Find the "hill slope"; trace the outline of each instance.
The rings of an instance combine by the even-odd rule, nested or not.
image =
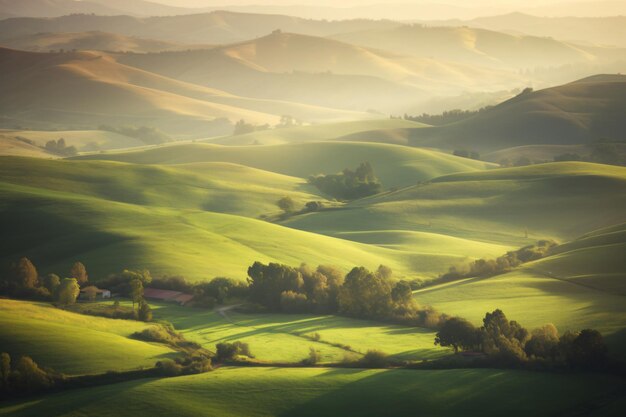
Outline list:
[[[521,94],[494,107],[462,121],[444,126],[421,129],[364,132],[342,138],[342,140],[354,140],[391,141],[421,146],[429,146],[447,149],[463,148],[482,151],[492,151],[516,146],[533,145],[561,145],[584,144],[602,138],[621,140],[626,137],[626,122],[623,116],[623,111],[626,106],[626,75],[597,75],[556,87]]]
[[[384,415],[393,417],[406,415],[406,409],[421,409],[427,414],[445,417],[462,415],[500,416],[504,414],[519,417],[530,414],[543,417],[552,416],[564,410],[573,413],[581,411],[590,416],[620,416],[624,383],[617,377],[596,374],[584,375],[570,375],[502,370],[472,369],[436,371],[340,369],[325,368],[293,369],[269,368],[234,368],[224,367],[212,373],[154,380],[131,381],[100,388],[85,389],[53,395],[40,400],[5,404],[0,409],[0,414],[18,417],[33,417],[49,414],[66,417],[82,414],[98,417],[122,414],[132,408],[134,414],[140,417],[162,413],[184,417],[203,415],[238,416],[282,416],[358,415],[368,417]],[[509,399],[505,401],[494,401],[494,397]]]
[[[86,374],[101,373],[111,370],[127,370],[153,366],[156,361],[165,356],[173,356],[177,354],[163,345],[147,343],[128,338],[133,332],[144,330],[148,325],[137,321],[108,319],[77,314],[58,309],[48,304],[0,299],[0,342],[3,351],[12,355],[15,361],[21,355],[31,356],[40,366],[50,367],[59,372],[70,374]]]
[[[369,161],[386,188],[408,185],[442,175],[455,172],[482,170],[492,166],[491,164],[422,149],[383,144],[365,143],[316,142],[261,146],[223,146],[200,143],[190,144],[177,144],[144,150],[90,155],[78,158],[82,160],[107,160],[141,164],[179,164],[184,163],[217,161],[234,163],[302,178],[321,173],[335,173],[347,168],[354,168],[363,161]]]
[[[491,170],[482,172],[453,174],[436,178],[425,183],[350,203],[344,210],[314,213],[287,221],[289,226],[370,243],[378,242],[386,245],[405,242],[406,232],[432,234],[510,245],[518,247],[537,239],[550,238],[568,240],[600,228],[624,222],[626,217],[622,208],[626,203],[626,168],[586,163],[553,163],[526,167]],[[384,238],[380,233],[396,232]],[[442,251],[450,247],[449,243],[441,246]]]
[[[226,119],[233,121],[243,118],[252,123],[275,123],[281,114],[290,114],[302,119],[322,119],[361,118],[365,115],[290,103],[242,98],[217,90],[184,83],[119,64],[107,54],[93,52],[59,53],[41,54],[4,49],[0,49],[0,69],[4,75],[0,83],[0,109],[7,119],[23,120],[27,125],[30,121],[55,125],[75,125],[92,127],[102,124],[122,125],[128,124],[153,126],[172,133],[195,134],[225,134],[232,129]]]

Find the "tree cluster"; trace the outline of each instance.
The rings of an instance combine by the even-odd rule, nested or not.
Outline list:
[[[124,126],[118,127],[107,125],[99,125],[98,130],[108,131],[137,139],[148,145],[163,144],[174,140],[167,134],[156,128],[144,126],[137,127],[133,126]]]
[[[337,199],[344,200],[352,200],[376,194],[382,190],[382,185],[374,173],[374,170],[369,162],[362,162],[354,171],[346,168],[341,173],[310,176],[308,180],[309,183],[316,186],[319,190]]]
[[[257,303],[270,311],[289,313],[317,313],[322,314],[337,313],[353,317],[397,322],[416,326],[437,327],[443,316],[430,308],[418,306],[413,297],[411,285],[406,281],[393,279],[391,269],[381,265],[376,272],[372,272],[363,267],[353,268],[345,277],[340,271],[333,267],[321,265],[314,269],[304,264],[297,268],[276,263],[264,264],[256,261],[248,270],[249,294],[250,301]]]
[[[541,240],[533,245],[528,245],[514,251],[510,251],[500,257],[493,259],[480,259],[470,262],[468,265],[460,267],[456,266],[451,266],[448,272],[433,280],[423,283],[422,286],[435,284],[473,277],[488,277],[505,273],[518,266],[524,263],[540,259],[549,254],[549,251],[557,245],[553,240]]]
[[[74,304],[80,292],[80,288],[88,283],[88,276],[85,266],[80,262],[75,262],[69,272],[69,277],[61,279],[57,274],[49,274],[44,277],[40,277],[36,267],[28,258],[23,257],[9,266],[3,274],[3,276],[0,280],[0,294],[5,294],[17,298],[31,299],[45,301],[50,301],[55,300],[63,305],[67,305]]]
[[[58,155],[65,156],[73,156],[77,154],[77,149],[73,146],[67,146],[64,138],[61,138],[56,141],[53,140],[47,141],[44,147],[47,151]]]
[[[27,356],[22,356],[13,364],[11,357],[8,353],[4,352],[0,354],[0,398],[4,397],[28,395],[40,392],[53,386],[61,376],[51,370],[40,368],[37,363]]]
[[[470,118],[483,112],[490,109],[493,106],[487,106],[474,111],[475,110],[464,110],[456,109],[445,111],[441,114],[431,115],[432,114],[423,113],[422,115],[412,116],[405,114],[403,118],[407,120],[423,123],[434,126],[439,126],[453,123]]]
[[[608,363],[607,347],[600,333],[592,329],[586,329],[579,332],[566,332],[560,336],[555,326],[548,324],[531,332],[514,320],[508,320],[503,311],[498,309],[485,314],[482,327],[476,328],[466,320],[456,317],[445,320],[436,335],[435,344],[452,347],[456,353],[460,351],[470,351],[481,352],[488,356],[490,363],[507,366],[533,365],[577,369],[603,369]]]

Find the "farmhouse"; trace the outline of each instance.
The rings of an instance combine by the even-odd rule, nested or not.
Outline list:
[[[144,298],[159,301],[174,302],[180,305],[184,305],[191,301],[194,295],[184,293],[179,291],[168,290],[164,290],[151,288],[144,288]]]
[[[110,290],[104,289],[100,289],[95,286],[89,286],[81,289],[80,292],[79,299],[107,299],[111,298],[111,294]]]

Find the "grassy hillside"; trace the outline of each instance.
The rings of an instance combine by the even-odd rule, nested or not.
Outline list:
[[[212,373],[156,380],[142,380],[52,395],[39,400],[5,404],[0,410],[0,415],[20,417],[39,416],[43,413],[67,417],[87,414],[94,417],[114,415],[131,411],[138,416],[162,413],[180,416],[217,415],[228,417],[241,416],[317,416],[321,415],[404,416],[407,409],[414,409],[430,415],[447,416],[500,416],[504,414],[515,416],[551,416],[563,412],[570,414],[582,413],[592,416],[619,416],[623,403],[623,381],[616,377],[600,375],[565,375],[495,370],[457,370],[435,371],[335,369],[222,368]]]
[[[585,144],[601,138],[620,140],[626,133],[626,125],[622,116],[626,103],[626,75],[598,75],[560,86],[521,94],[473,117],[448,125],[423,129],[393,130],[377,130],[349,135],[342,140],[387,142],[436,147],[443,149],[454,149],[463,148],[485,152],[490,152],[516,146],[533,145],[566,145]]]
[[[626,202],[626,168],[596,164],[571,162],[536,165],[518,168],[497,169],[473,173],[462,173],[439,177],[425,183],[351,203],[344,210],[316,213],[295,218],[288,222],[289,226],[369,242],[381,242],[387,245],[394,243],[394,239],[384,239],[380,233],[391,231],[419,232],[517,246],[533,240],[550,237],[560,240],[568,240],[596,229],[623,222],[626,218],[622,208]],[[408,236],[418,237],[412,233],[396,235],[396,244],[401,244]],[[439,249],[444,250],[451,246],[446,240]]]
[[[626,295],[626,282],[624,278],[624,270],[626,270],[626,260],[623,255],[626,250],[626,225],[623,224],[594,232],[560,246],[554,251],[552,256],[528,265],[526,269],[532,272],[545,274],[558,279],[564,279],[575,284],[620,295]]]
[[[207,50],[164,53],[160,54],[127,54],[117,57],[121,63],[183,81],[216,88],[240,95],[293,101],[328,107],[336,107],[361,111],[372,109],[385,113],[406,111],[407,107],[424,100],[426,94],[458,94],[469,89],[496,91],[502,89],[512,88],[518,84],[519,76],[514,72],[496,70],[439,60],[407,56],[362,47],[326,38],[293,33],[275,32],[269,35],[244,42],[217,47]],[[368,81],[366,87],[360,84],[364,79]]]
[[[0,187],[3,213],[2,228],[14,238],[2,243],[3,262],[26,254],[44,271],[65,272],[74,260],[80,258],[90,269],[96,279],[124,268],[147,268],[156,274],[183,274],[190,279],[210,278],[218,275],[244,279],[246,268],[255,261],[275,261],[296,265],[304,261],[313,264],[334,264],[346,269],[361,264],[374,268],[382,262],[402,273],[410,273],[413,254],[374,247],[299,231],[261,221],[229,214],[220,214],[209,210],[252,215],[271,208],[278,196],[290,194],[301,201],[320,198],[295,191],[303,185],[299,180],[262,172],[227,164],[191,165],[175,168],[142,167],[108,163],[56,162],[31,159],[31,175],[25,176],[7,169]],[[232,176],[232,180],[208,180],[202,175],[208,171],[217,177]],[[24,160],[13,160],[13,166],[29,166]],[[7,157],[1,167],[11,167],[11,159]],[[118,176],[110,177],[112,171],[119,172]],[[249,182],[255,174],[259,179]]]
[[[211,143],[226,145],[271,145],[287,143],[322,141],[337,139],[342,136],[378,129],[398,129],[420,127],[428,126],[422,124],[401,119],[374,119],[369,120],[335,123],[328,123],[277,129],[263,130],[241,135],[223,137],[207,140]]]
[[[143,146],[146,144],[140,140],[112,132],[99,130],[80,130],[58,131],[17,130],[1,130],[0,134],[5,135],[22,137],[33,141],[39,146],[44,146],[47,141],[63,138],[68,146],[75,146],[79,152],[84,151],[107,150]]]
[[[121,152],[91,155],[78,158],[93,160],[109,160],[139,164],[178,164],[183,163],[217,161],[235,163],[292,176],[303,178],[320,173],[335,173],[349,167],[353,168],[365,160],[370,162],[385,188],[404,186],[453,172],[483,170],[491,166],[490,164],[428,150],[382,144],[358,143],[321,142],[319,143],[298,143],[267,146],[221,146],[206,144],[177,144],[139,151]]]
[[[0,169],[0,181],[5,185],[41,190],[43,194],[73,195],[145,206],[166,207],[174,209],[193,209],[235,214],[253,217],[279,211],[275,201],[284,196],[290,196],[302,207],[306,201],[323,200],[316,188],[307,184],[304,180],[234,164],[215,162],[162,166],[137,165],[104,161],[47,161],[19,158],[2,158]]]
[[[58,309],[48,304],[0,299],[0,350],[8,352],[16,359],[21,355],[31,356],[40,366],[46,366],[67,374],[82,374],[101,373],[110,370],[127,370],[153,366],[155,362],[164,357],[175,355],[175,352],[162,345],[148,343],[128,338],[132,333],[143,330],[147,325],[136,321],[108,319],[77,314]]]
[[[361,356],[328,344],[333,343],[350,346],[352,350],[363,353],[370,349],[378,349],[396,358],[411,360],[431,359],[451,354],[449,349],[435,346],[433,342],[435,333],[428,329],[381,324],[381,323],[335,316],[322,316],[274,314],[244,314],[229,310],[220,312],[186,308],[168,304],[151,304],[154,310],[155,317],[169,321],[189,339],[200,343],[208,349],[214,349],[216,343],[239,340],[248,343],[257,360],[281,362],[297,362],[308,356],[310,346],[320,351],[322,362],[341,362],[347,355],[356,358]],[[318,333],[321,337],[320,342],[313,341],[305,337]]]
[[[0,131],[0,155],[5,156],[18,156],[38,158],[56,158],[56,156],[47,152],[35,145],[21,140],[17,138],[13,134]]]
[[[307,121],[353,119],[373,117],[364,114],[269,100],[249,99],[232,95],[219,90],[188,84],[117,63],[114,59],[105,53],[93,52],[37,53],[0,49],[0,68],[5,76],[0,83],[1,98],[0,105],[7,123],[26,125],[47,123],[49,127],[84,126],[92,128],[101,124],[146,126],[157,127],[170,133],[204,136],[226,134],[233,131],[226,118],[233,122],[242,118],[253,123],[277,123],[280,115],[289,114]]]

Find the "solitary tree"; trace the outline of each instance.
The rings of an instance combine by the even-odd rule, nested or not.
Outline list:
[[[13,265],[11,280],[16,288],[31,288],[36,286],[38,279],[38,274],[37,270],[31,261],[25,257],[21,257],[18,262]]]
[[[277,201],[277,206],[287,214],[292,213],[296,210],[296,204],[294,200],[290,197],[286,196]]]
[[[130,290],[131,288],[130,294],[133,304],[133,311],[135,307],[135,303],[137,303],[143,299],[144,289],[142,282],[138,279],[134,279],[130,281]]]
[[[64,278],[61,282],[58,291],[58,299],[59,303],[63,305],[67,305],[74,304],[80,292],[80,288],[75,278]]]
[[[88,275],[85,266],[80,262],[75,262],[72,267],[70,272],[70,276],[76,279],[78,283],[78,284],[82,286],[84,284],[88,281]]]
[[[0,378],[1,386],[6,389],[8,387],[11,370],[11,359],[8,353],[4,352],[0,354]]]

